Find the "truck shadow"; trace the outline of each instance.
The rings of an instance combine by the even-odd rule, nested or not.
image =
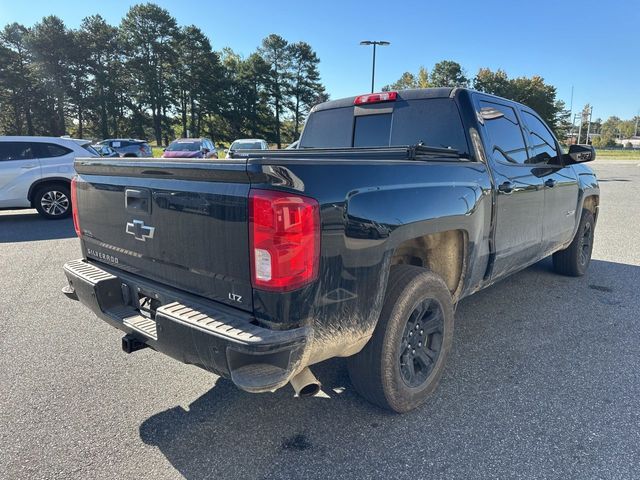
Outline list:
[[[22,211],[0,211],[0,243],[24,242],[44,240],[72,238],[76,236],[74,229],[73,222],[70,217],[62,220],[47,220],[43,218],[34,210],[26,210]]]
[[[492,460],[511,466],[522,461],[524,476],[537,476],[526,468],[547,463],[546,453],[534,447],[543,441],[559,445],[559,456],[573,458],[567,465],[574,473],[582,468],[582,451],[602,446],[585,446],[575,428],[548,421],[571,411],[580,417],[590,415],[591,408],[575,411],[575,407],[602,401],[602,379],[612,377],[622,362],[633,363],[627,351],[593,362],[592,352],[628,335],[633,300],[640,273],[638,266],[594,260],[587,276],[578,279],[558,276],[551,271],[551,262],[547,259],[459,303],[454,344],[440,387],[423,407],[402,416],[387,413],[365,402],[352,389],[344,359],[334,359],[313,368],[327,396],[295,400],[290,386],[271,394],[253,395],[237,390],[230,381],[223,379],[187,407],[177,406],[151,416],[140,425],[140,436],[145,443],[157,447],[178,472],[188,479],[211,478],[419,477],[463,475],[491,449],[503,452]],[[610,392],[604,410],[617,408],[615,394]],[[600,415],[601,411],[593,417],[579,419],[587,424]],[[603,422],[601,434],[605,438],[609,427]],[[607,322],[608,335],[602,336],[604,318]],[[421,467],[416,475],[416,460]],[[585,454],[596,455],[599,449]]]

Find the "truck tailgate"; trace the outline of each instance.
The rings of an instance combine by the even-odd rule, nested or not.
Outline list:
[[[101,262],[161,283],[246,310],[252,310],[249,256],[248,213],[247,204],[250,185],[245,160],[212,162],[199,160],[109,159],[77,159],[76,163],[78,219],[84,253],[88,259]]]

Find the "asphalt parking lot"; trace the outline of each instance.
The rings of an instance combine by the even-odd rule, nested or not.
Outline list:
[[[313,369],[324,386],[325,396],[296,400],[288,387],[273,394],[253,395],[236,390],[230,382],[145,349],[129,356],[120,351],[120,334],[59,292],[65,283],[62,263],[80,256],[71,220],[48,223],[32,211],[0,211],[0,478],[190,478],[640,478],[640,167],[636,161],[595,163],[601,181],[602,199],[592,263],[588,275],[579,279],[556,276],[546,260],[459,303],[454,346],[441,386],[424,407],[407,415],[390,415],[362,401],[352,390],[343,360],[330,361]]]

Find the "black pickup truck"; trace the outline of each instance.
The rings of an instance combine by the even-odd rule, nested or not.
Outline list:
[[[313,108],[296,150],[248,151],[231,160],[77,158],[72,186],[73,218],[84,258],[66,263],[66,294],[81,301],[103,320],[126,333],[121,344],[127,353],[147,347],[231,379],[239,388],[251,392],[274,391],[290,382],[299,396],[315,394],[321,386],[307,367],[333,357],[346,357],[354,388],[372,403],[402,413],[418,406],[436,387],[453,340],[454,308],[459,300],[551,254],[558,273],[576,276],[584,274],[590,262],[600,191],[594,173],[582,163],[595,158],[592,147],[573,144],[565,154],[549,128],[532,109],[505,99],[465,89],[438,88],[373,94],[326,102]]]

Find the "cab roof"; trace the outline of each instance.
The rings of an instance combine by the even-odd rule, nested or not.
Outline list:
[[[437,88],[414,89],[400,90],[397,91],[400,98],[407,100],[435,98],[445,98],[450,97],[453,91],[459,88],[447,87],[439,87]],[[315,106],[312,111],[318,111],[344,107],[353,106],[356,96],[353,96],[340,99],[328,101]]]

